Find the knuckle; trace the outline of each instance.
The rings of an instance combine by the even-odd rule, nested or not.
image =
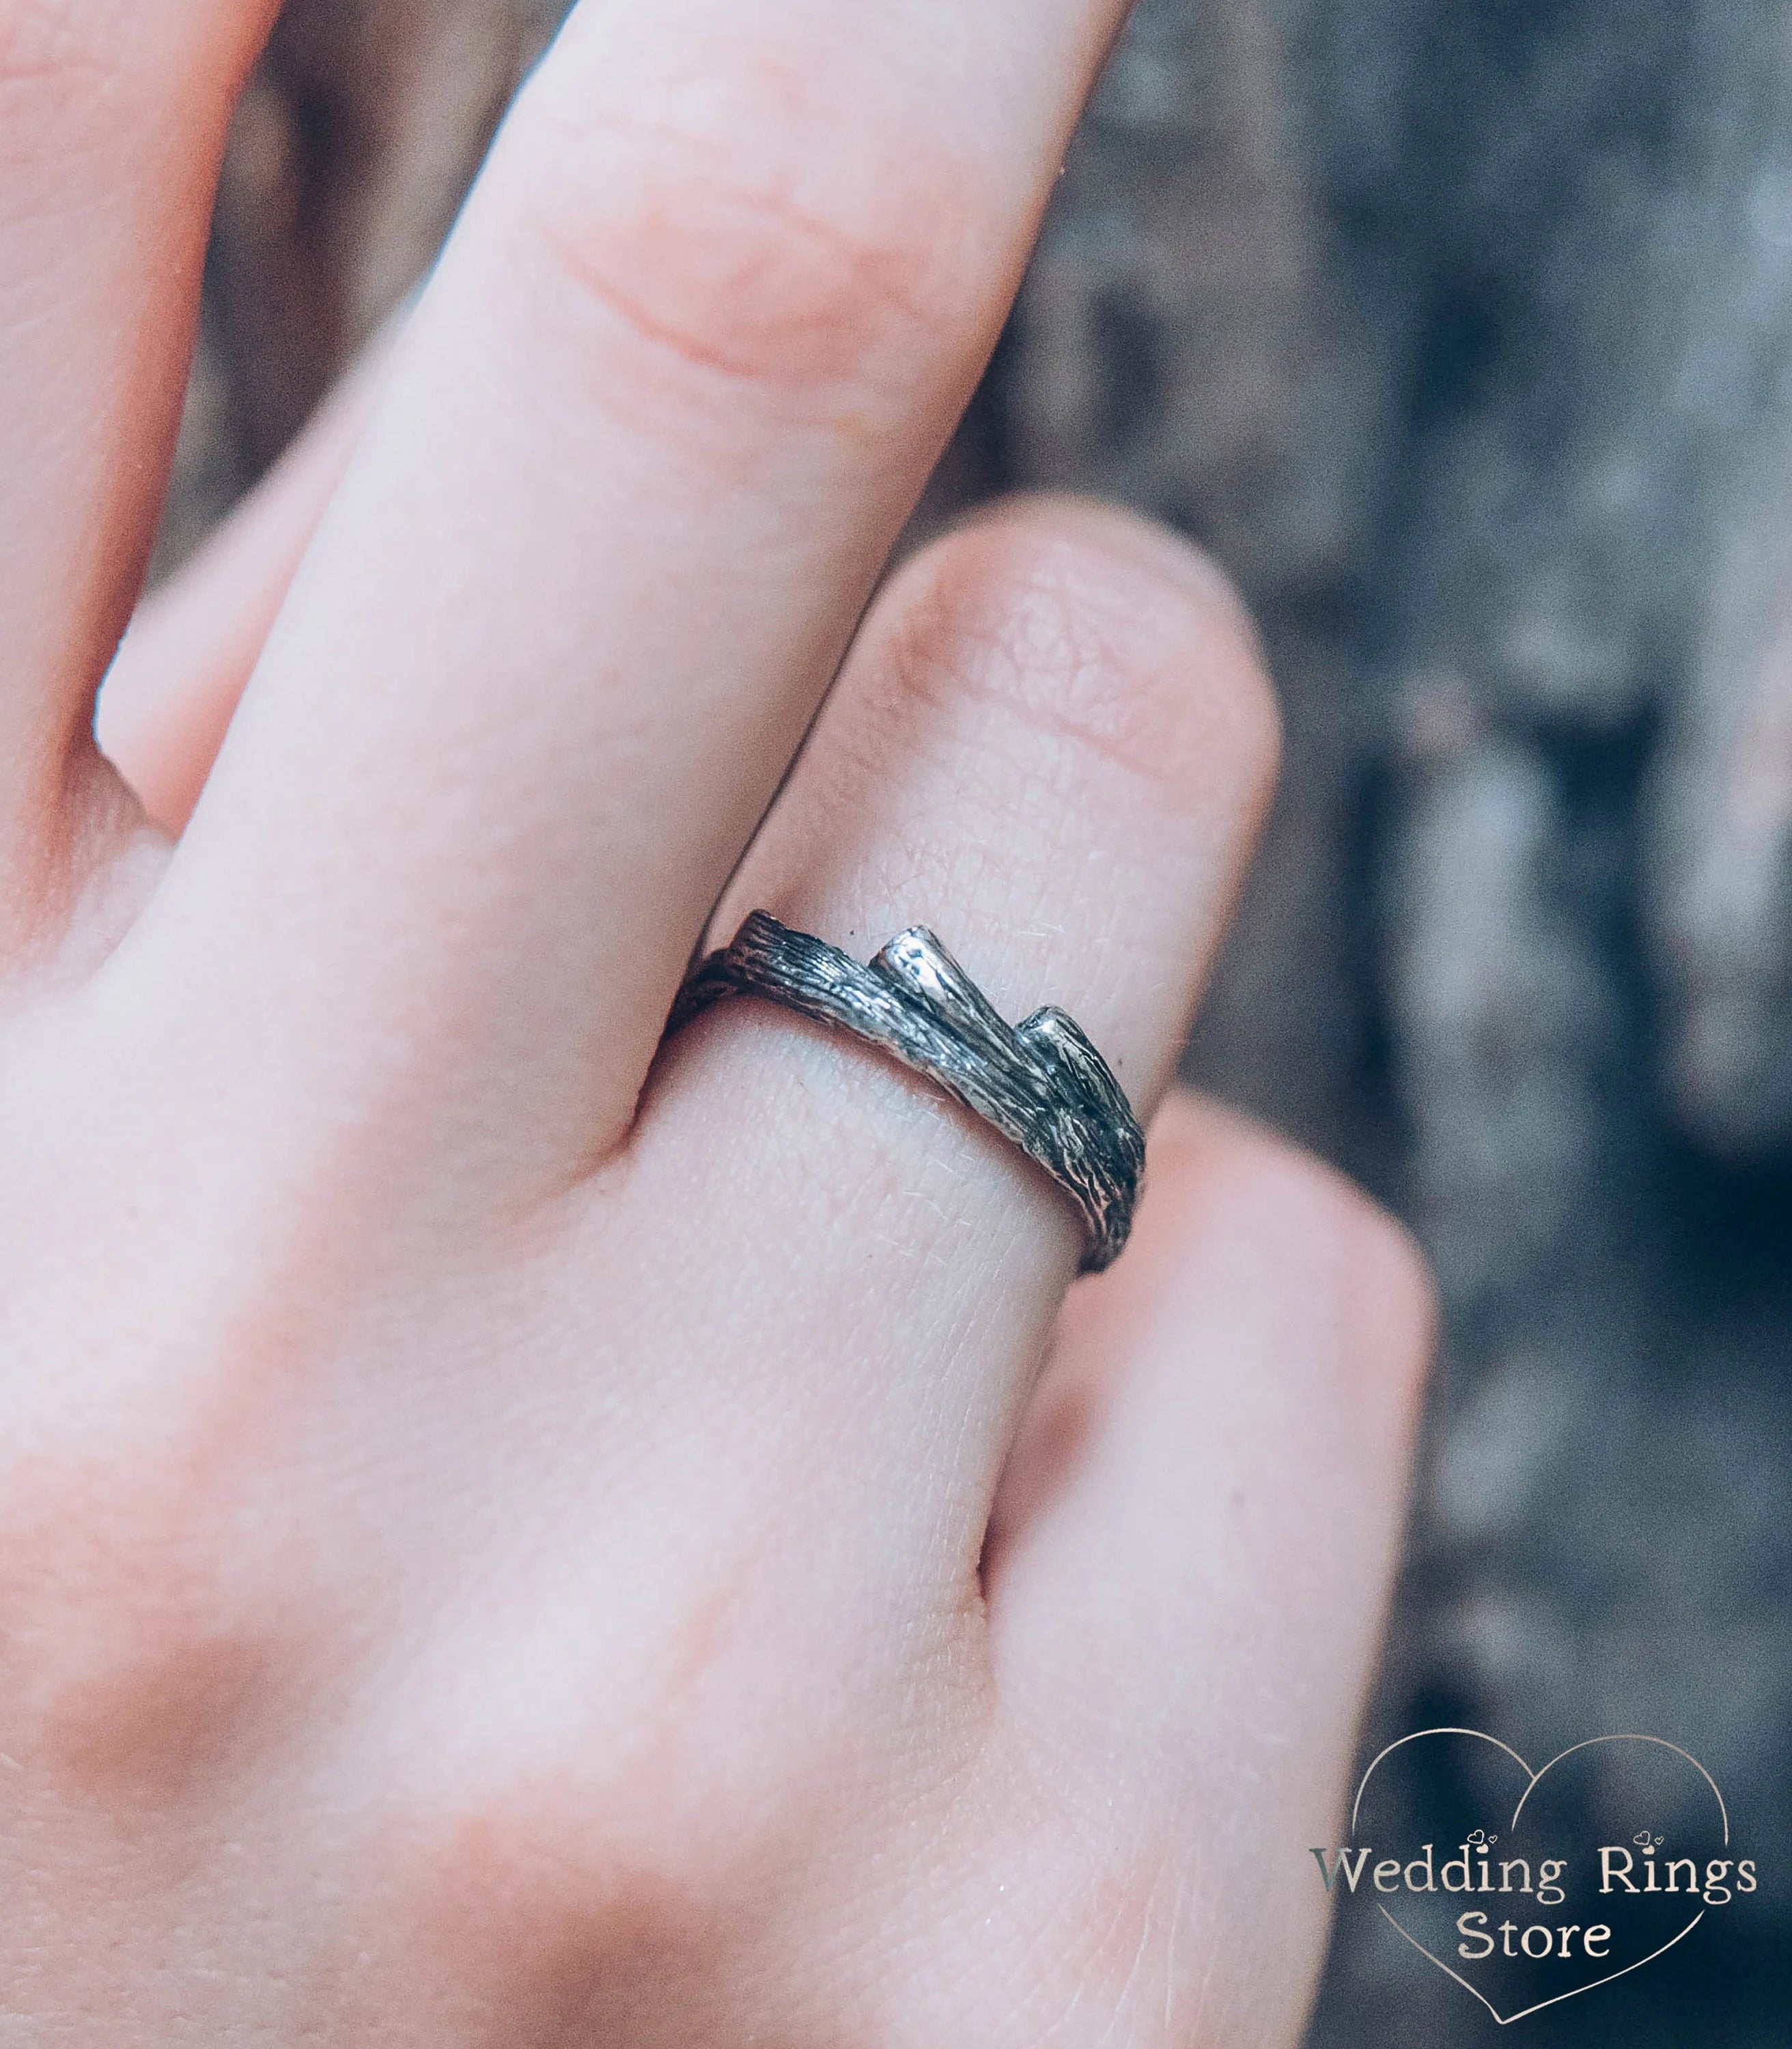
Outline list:
[[[507,2010],[581,2006],[631,1967],[659,1973],[706,1928],[738,1907],[750,1871],[763,1873],[780,1860],[769,1830],[744,1818],[739,1801],[717,1783],[713,1757],[671,1745],[648,1757],[628,1741],[626,1764],[512,1734],[511,1760],[415,1758],[396,1787],[389,1786],[373,1849],[380,1885],[414,1960],[480,1980]]]
[[[892,182],[844,177],[835,190],[816,189],[814,166],[822,157],[799,126],[775,120],[760,94],[735,121],[653,121],[607,109],[597,130],[587,103],[571,104],[566,80],[545,77],[507,161],[495,169],[511,243],[525,266],[545,265],[550,287],[570,283],[575,302],[594,306],[599,322],[646,346],[647,359],[757,389],[787,403],[831,405],[862,433],[875,422],[850,407],[900,395],[928,363],[927,334],[937,331],[954,268],[915,177]]]
[[[1024,500],[947,537],[915,566],[913,601],[899,628],[898,667],[905,687],[937,702],[947,694],[995,700],[1075,751],[1113,764],[1130,782],[1180,810],[1194,803],[1260,808],[1273,780],[1280,745],[1279,715],[1247,612],[1220,572],[1184,543],[1130,515],[1069,500]]]
[[[375,1702],[359,1751],[376,1783],[371,1855],[414,1948],[484,1975],[507,2005],[555,1992],[574,1999],[632,1965],[664,1969],[684,1943],[739,1911],[743,1903],[799,1886],[844,1818],[842,1789],[855,1784],[886,1689],[853,1673],[828,1688],[829,1701],[795,1701],[764,1650],[772,1593],[748,1592],[737,1558],[709,1578],[685,1560],[646,1614],[571,1645],[556,1591],[538,1611],[525,1590],[514,1652],[450,1625]],[[495,1674],[511,1665],[531,1678],[515,1690]],[[470,1684],[468,1658],[476,1650],[482,1678]],[[591,1673],[599,1665],[610,1680],[594,1690]]]
[[[0,1526],[0,1632],[10,1651],[0,1688],[0,1748],[52,1782],[86,1795],[176,1805],[200,1798],[241,1763],[238,1745],[260,1713],[287,1658],[279,1633],[229,1569],[229,1538],[179,1465],[146,1472],[140,1464],[91,1459],[50,1474],[8,1472],[6,1509]]]
[[[676,1944],[680,1926],[713,1900],[712,1888],[697,1880],[690,1851],[617,1842],[614,1826],[588,1806],[581,1787],[569,1793],[544,1779],[537,1787],[480,1798],[472,1787],[460,1802],[404,1816],[391,1829],[381,1889],[395,1903],[397,1919],[414,1949],[453,1960],[456,1969],[499,1980],[505,2004],[541,1997],[578,2001],[613,1974],[626,1954],[663,1958]]]
[[[65,1291],[79,1273],[57,1271],[10,1323],[19,1347],[34,1351],[33,1332],[66,1332],[61,1372],[34,1374],[13,1390],[0,1462],[0,1750],[73,1794],[108,1804],[179,1805],[205,1800],[262,1755],[321,1649],[324,1612],[312,1577],[321,1554],[297,1537],[298,1506],[267,1484],[282,1436],[297,1337],[290,1312],[246,1307],[231,1291],[257,1285],[227,1270],[243,1245],[223,1229],[194,1264],[157,1253],[165,1242],[153,1226],[147,1241],[115,1254],[118,1286],[106,1304],[76,1304]]]

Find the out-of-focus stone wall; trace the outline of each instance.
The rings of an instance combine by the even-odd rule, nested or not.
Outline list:
[[[1254,601],[1285,700],[1290,745],[1283,799],[1189,1059],[1191,1071],[1347,1162],[1412,1220],[1437,1264],[1448,1318],[1410,1548],[1368,1743],[1439,1721],[1483,1727],[1539,1761],[1583,1736],[1631,1728],[1671,1738],[1704,1759],[1759,1852],[1792,1837],[1792,21],[1763,0],[1145,0],[1079,138],[1013,325],[923,517],[1010,485],[1065,484],[1118,494],[1200,536]],[[173,562],[290,437],[344,360],[425,269],[513,85],[551,27],[556,0],[293,0],[238,121],[215,237],[204,333],[161,560]],[[1784,1884],[1736,1904],[1650,1970],[1526,2022],[1534,2043],[1754,2045],[1786,2039],[1772,1960],[1792,1936]],[[1494,2024],[1406,1945],[1378,1942],[1370,1917],[1338,1942],[1312,2032],[1314,2049],[1478,2041]]]
[[[1758,0],[1560,0],[1545,8],[1488,0],[1147,0],[1082,140],[1001,367],[1009,480],[1088,481],[1131,496],[1206,538],[1256,601],[1289,710],[1292,760],[1283,808],[1191,1058],[1192,1071],[1347,1160],[1415,1223],[1439,1270],[1448,1324],[1406,1571],[1369,1743],[1444,1722],[1487,1728],[1540,1763],[1585,1736],[1641,1729],[1693,1751],[1724,1786],[1739,1831],[1771,1859],[1792,1814],[1792,21]],[[1542,2043],[1783,2040],[1784,1891],[1704,1927],[1672,1961],[1524,2022]],[[1347,1919],[1312,2029],[1315,2047],[1492,2039],[1494,2022],[1373,1915]]]

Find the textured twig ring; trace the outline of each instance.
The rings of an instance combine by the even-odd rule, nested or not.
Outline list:
[[[791,930],[762,911],[746,918],[733,943],[707,957],[687,978],[667,1024],[667,1036],[710,1004],[734,994],[756,994],[853,1033],[927,1077],[1021,1149],[1059,1184],[1080,1211],[1088,1237],[1083,1271],[1099,1271],[1112,1263],[1127,1241],[1142,1182],[1145,1140],[1125,1095],[1104,1060],[1076,1024],[1060,1009],[1044,1007],[1011,1028],[931,932],[913,927],[893,939],[866,966],[821,939]]]

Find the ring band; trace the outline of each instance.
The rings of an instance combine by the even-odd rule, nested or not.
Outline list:
[[[1058,1183],[1080,1211],[1088,1240],[1081,1270],[1097,1273],[1111,1264],[1126,1243],[1143,1180],[1145,1136],[1118,1081],[1084,1033],[1065,1013],[1048,1005],[1011,1028],[930,931],[915,926],[896,936],[865,966],[827,942],[789,929],[763,910],[748,915],[733,942],[695,966],[682,986],[666,1028],[667,1037],[713,1003],[739,994],[757,994],[859,1036],[931,1079],[1024,1151]]]

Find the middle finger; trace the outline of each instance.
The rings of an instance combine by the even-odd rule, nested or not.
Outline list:
[[[872,8],[797,0],[742,10],[729,0],[586,1],[518,106],[413,322],[363,445],[309,554],[146,933],[161,932],[169,989],[203,991],[227,962],[233,1015],[251,1018],[255,1087],[283,1083],[308,1105],[366,1068],[344,1045],[410,1049],[387,1069],[412,1091],[422,1048],[426,1114],[451,1098],[507,1162],[531,1176],[601,1149],[624,1129],[688,951],[814,710],[882,562],[999,331],[1067,137],[1123,0],[891,0]]]

